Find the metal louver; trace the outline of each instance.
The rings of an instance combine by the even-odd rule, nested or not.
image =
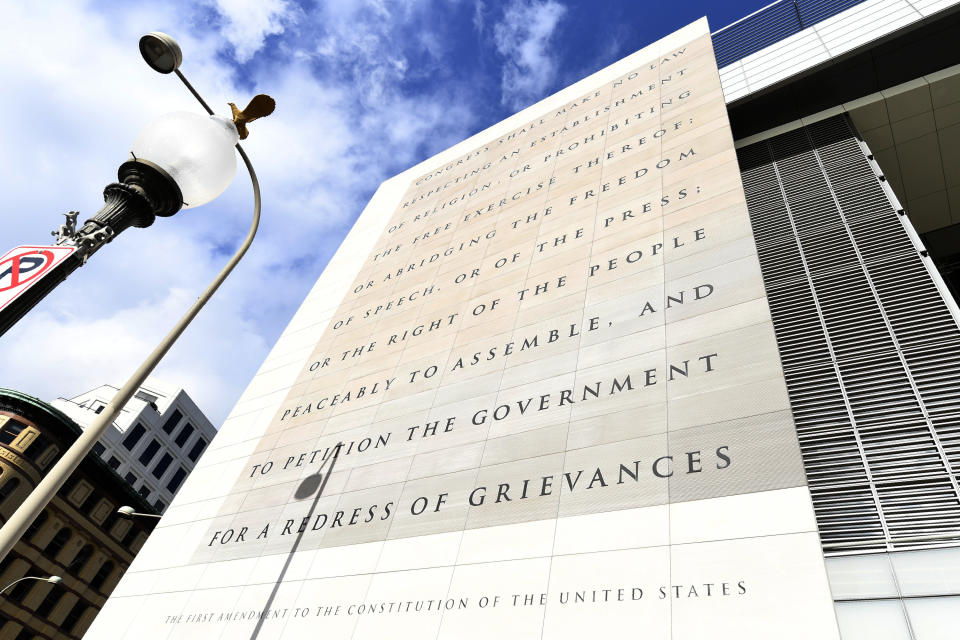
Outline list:
[[[960,331],[932,275],[877,178],[864,149],[845,117],[837,116],[740,149],[738,153],[744,187],[803,458],[823,546],[827,554],[960,544]]]

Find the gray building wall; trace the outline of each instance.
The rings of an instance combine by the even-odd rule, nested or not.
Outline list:
[[[124,408],[121,414],[100,440],[96,453],[161,513],[165,510],[217,431],[196,404],[183,389],[168,390],[154,381],[148,381]],[[99,411],[116,394],[116,389],[108,384],[67,399],[59,398],[50,403],[68,415],[84,428],[90,424]]]

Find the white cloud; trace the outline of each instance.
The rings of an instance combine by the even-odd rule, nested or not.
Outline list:
[[[215,5],[225,22],[221,33],[234,47],[236,59],[241,63],[249,60],[263,45],[266,37],[283,33],[287,23],[293,19],[294,9],[283,0],[215,0]]]
[[[484,12],[486,8],[484,0],[475,0],[475,4],[473,18],[472,17],[474,27],[477,32],[482,34],[485,27],[485,23]]]
[[[29,322],[21,324],[5,336],[4,361],[16,365],[3,367],[2,385],[22,388],[21,380],[32,383],[29,391],[48,400],[58,396],[70,396],[95,386],[96,381],[118,384],[131,374],[196,297],[196,290],[176,288],[157,299],[145,301],[133,307],[124,307],[100,318],[87,318],[62,307],[38,309],[31,313]],[[269,346],[237,305],[241,300],[234,298],[218,305],[220,309],[202,314],[181,338],[176,349],[162,362],[154,375],[172,386],[182,386],[197,399],[204,410],[222,411],[222,403],[236,396],[236,380],[224,368],[229,366],[247,371],[258,365],[263,353]]]
[[[506,58],[502,71],[501,84],[503,104],[517,110],[521,109],[542,98],[557,74],[557,62],[551,47],[551,41],[561,20],[566,12],[566,7],[554,0],[515,0],[506,9],[502,20],[494,26],[494,38],[498,52]]]
[[[223,20],[203,20],[212,5],[128,3],[107,8],[85,2],[53,1],[6,6],[0,32],[7,54],[0,58],[0,83],[8,99],[0,101],[0,162],[4,199],[0,207],[0,252],[19,244],[44,243],[67,210],[80,209],[82,222],[102,205],[102,188],[114,179],[130,142],[145,123],[166,111],[199,109],[175,77],[155,74],[141,60],[136,45],[141,34],[159,29],[175,36],[184,51],[183,71],[217,112],[227,113],[226,101],[244,103],[256,92],[271,93],[277,100],[276,114],[251,124],[251,137],[244,143],[261,180],[264,203],[262,227],[248,255],[156,371],[159,379],[185,388],[218,426],[365,204],[366,198],[387,175],[467,136],[475,123],[475,114],[455,100],[457,86],[443,86],[411,94],[401,88],[411,71],[405,45],[427,43],[421,66],[434,64],[453,45],[429,31],[431,14],[416,3],[328,3],[304,16],[276,1],[253,7],[248,32],[235,31],[248,5],[218,2]],[[104,248],[0,340],[0,384],[47,399],[70,396],[104,383],[121,384],[223,265],[246,233],[251,211],[250,183],[238,162],[238,176],[225,194],[210,204],[159,220],[150,229],[131,229]],[[239,60],[257,56],[257,63],[244,67],[253,76],[240,78],[230,54]],[[317,37],[329,44],[329,51],[318,53]],[[264,39],[283,30],[278,46]]]

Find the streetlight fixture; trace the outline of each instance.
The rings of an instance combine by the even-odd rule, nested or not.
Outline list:
[[[221,194],[233,179],[236,169],[235,147],[250,167],[237,141],[247,138],[246,124],[273,112],[274,102],[269,96],[257,95],[243,111],[231,103],[233,120],[215,114],[178,69],[182,55],[176,42],[166,34],[152,33],[141,38],[140,50],[149,65],[162,73],[175,72],[207,112],[209,116],[188,112],[176,112],[161,116],[147,125],[133,142],[129,159],[118,168],[118,182],[110,184],[104,189],[104,207],[77,229],[77,212],[66,213],[66,222],[54,232],[56,246],[72,251],[68,256],[10,301],[0,301],[0,336],[4,333],[104,245],[130,227],[149,227],[159,217],[171,217],[183,208],[191,208],[207,203]],[[27,281],[45,269],[42,249],[18,255],[16,264],[6,260],[0,266],[0,278],[10,290],[18,280]]]
[[[54,575],[47,577],[41,577],[29,576],[23,577],[9,584],[2,589],[0,589],[0,594],[1,594],[11,587],[22,581],[29,580],[36,580],[45,581],[54,584],[60,583],[63,579],[59,576]]]
[[[58,243],[75,245],[82,261],[121,231],[131,226],[149,226],[157,216],[171,216],[182,207],[198,206],[215,198],[228,186],[236,167],[234,147],[247,168],[253,188],[253,217],[248,234],[238,250],[212,282],[87,428],[57,462],[0,529],[0,562],[5,557],[93,447],[143,382],[244,255],[252,242],[259,224],[261,205],[259,184],[250,160],[237,140],[246,138],[246,123],[273,112],[274,100],[268,96],[257,96],[244,111],[231,104],[233,121],[217,116],[179,70],[183,55],[176,42],[168,35],[154,32],[140,38],[140,51],[149,66],[161,73],[175,73],[205,109],[209,117],[188,113],[178,113],[162,116],[148,125],[134,142],[131,159],[121,165],[119,173],[120,182],[109,185],[105,191],[106,205],[78,231],[70,219],[58,232]]]
[[[160,519],[162,515],[144,513],[136,512],[133,507],[125,506],[118,507],[117,512],[121,516],[127,518],[140,517],[144,517]]]

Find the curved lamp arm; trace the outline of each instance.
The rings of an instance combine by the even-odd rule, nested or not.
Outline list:
[[[251,162],[241,146],[237,143],[236,148],[248,171],[252,184],[254,200],[253,217],[247,236],[237,251],[213,281],[140,366],[95,419],[51,469],[0,529],[0,562],[5,558],[39,514],[82,461],[178,338],[243,257],[254,239],[260,222],[261,198],[259,183]],[[178,69],[177,74],[208,112],[213,113]]]
[[[11,587],[15,585],[20,582],[27,580],[36,580],[45,581],[54,584],[60,583],[63,579],[59,576],[40,577],[32,576],[26,576],[14,581],[6,586],[2,589],[0,589],[0,594],[1,594]]]

